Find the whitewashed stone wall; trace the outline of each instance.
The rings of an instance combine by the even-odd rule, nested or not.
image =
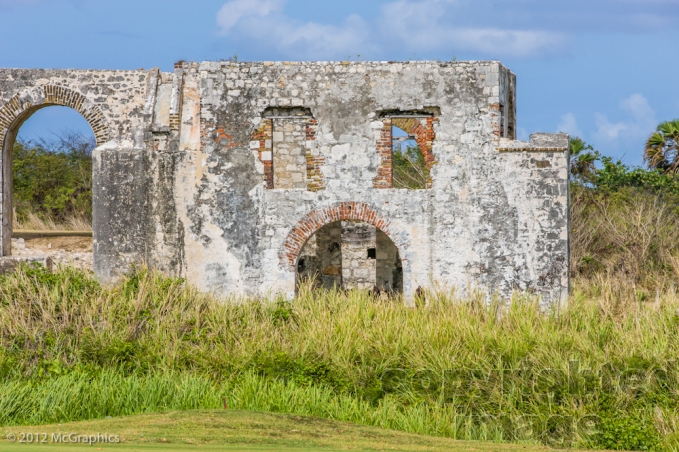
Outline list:
[[[516,77],[498,62],[417,62],[401,63],[381,62],[243,63],[226,62],[176,63],[173,74],[154,71],[95,71],[99,79],[85,71],[22,71],[0,69],[0,109],[8,105],[13,96],[40,85],[60,82],[98,106],[109,128],[110,143],[97,150],[95,177],[95,257],[95,269],[106,280],[127,269],[129,263],[142,260],[169,273],[181,275],[204,290],[226,294],[263,296],[294,293],[297,260],[306,239],[328,222],[355,220],[369,222],[392,240],[401,259],[405,299],[412,299],[417,288],[455,289],[463,293],[475,288],[506,296],[518,289],[542,294],[545,301],[562,299],[568,291],[568,136],[536,134],[526,143],[512,140],[516,126]],[[431,179],[430,188],[419,190],[389,188],[389,143],[384,143],[384,124],[415,116],[426,119],[426,129],[418,136],[426,150]],[[294,108],[310,112],[304,130],[306,167],[305,184],[276,188],[272,178],[276,169],[266,111]],[[4,128],[5,132],[17,127],[17,121]]]

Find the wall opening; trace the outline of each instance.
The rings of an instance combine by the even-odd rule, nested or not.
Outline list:
[[[431,188],[432,184],[431,171],[435,161],[433,153],[433,143],[435,138],[434,125],[438,120],[434,113],[427,111],[399,112],[384,112],[380,114],[382,123],[381,129],[377,135],[376,150],[380,160],[377,170],[377,175],[373,181],[373,187],[378,188],[391,188],[422,189]],[[439,109],[431,108],[432,112]]]
[[[65,106],[45,105],[27,111],[14,122],[5,137],[3,151],[3,255],[30,256],[51,255],[57,263],[69,261],[84,269],[91,269],[92,263],[92,152],[97,143],[94,133],[87,120],[77,111]]]
[[[399,293],[403,291],[403,271],[398,249],[388,236],[378,228],[363,221],[345,220],[327,224],[318,230],[307,240],[300,253],[297,263],[297,289],[301,283],[311,282],[316,289],[364,289],[376,292]]]
[[[407,133],[402,129],[392,125],[392,180],[393,188],[418,189],[426,189],[428,184],[429,176],[429,170],[426,166],[424,156],[416,140],[416,136]]]
[[[516,140],[516,106],[515,102],[516,94],[515,81],[514,77],[510,77],[510,85],[508,94],[507,109],[507,121],[507,132],[506,137],[512,140]]]

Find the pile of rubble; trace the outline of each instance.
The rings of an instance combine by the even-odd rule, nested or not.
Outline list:
[[[27,239],[21,238],[12,238],[12,257],[20,258],[26,258],[25,261],[35,262],[39,262],[49,267],[55,268],[61,265],[68,265],[83,270],[92,271],[93,265],[92,242],[91,237],[55,236],[57,237],[44,237]]]

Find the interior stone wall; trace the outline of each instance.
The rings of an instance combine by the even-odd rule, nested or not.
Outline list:
[[[356,288],[386,292],[402,292],[402,270],[397,248],[387,235],[372,225],[361,221],[337,221],[329,224],[319,229],[307,240],[299,254],[297,266],[297,279],[298,283],[314,280],[315,287],[327,289],[339,288],[348,289]],[[372,248],[374,255],[368,255]]]
[[[285,189],[306,188],[307,184],[306,177],[306,151],[305,147],[306,139],[306,118],[274,118],[273,123],[273,164],[274,188]]]
[[[384,232],[376,230],[376,286],[380,292],[398,292],[402,290],[402,266],[398,250],[394,244]]]
[[[376,253],[376,230],[375,226],[364,222],[346,221],[342,221],[341,242],[342,270],[342,284],[345,289],[361,289],[372,290],[377,286],[376,273],[376,256],[369,256],[368,250],[372,250]]]

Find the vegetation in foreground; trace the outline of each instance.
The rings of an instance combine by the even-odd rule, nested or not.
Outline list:
[[[74,132],[64,131],[52,141],[42,140],[38,142],[16,141],[13,148],[12,168],[13,176],[14,229],[51,230],[91,230],[92,206],[92,151],[96,144],[93,136],[88,137]]]
[[[408,308],[397,299],[375,298],[364,292],[303,292],[295,301],[221,300],[198,292],[182,281],[141,269],[114,287],[101,287],[90,275],[66,268],[53,274],[31,267],[0,278],[0,425],[31,425],[175,410],[228,408],[295,413],[417,433],[460,439],[539,443],[551,446],[651,450],[679,450],[679,370],[677,366],[679,311],[679,242],[674,238],[679,227],[679,160],[676,127],[659,128],[660,137],[650,139],[645,153],[650,169],[631,168],[602,156],[580,140],[572,140],[572,269],[575,285],[568,307],[543,313],[532,296],[518,294],[508,303],[490,302],[482,293],[459,299],[454,293],[427,293],[427,308]],[[30,196],[36,204],[22,217],[50,206],[50,199]],[[56,211],[37,217],[44,222],[69,210],[54,203]],[[44,154],[40,159],[64,156]]]
[[[518,295],[508,304],[487,301],[481,293],[461,300],[453,294],[428,294],[427,308],[407,308],[399,299],[374,298],[363,292],[303,292],[295,301],[222,300],[200,293],[182,281],[141,269],[114,287],[102,287],[90,275],[68,268],[52,273],[28,267],[0,278],[0,425],[32,425],[172,410],[221,408],[225,400],[229,408],[301,414],[454,439],[541,443],[554,446],[645,450],[671,446],[678,432],[679,378],[675,359],[679,351],[679,294],[671,290],[642,301],[633,286],[621,280],[604,280],[577,286],[567,308],[546,313],[540,310],[536,299]]]
[[[158,414],[139,415],[55,425],[26,427],[11,427],[0,429],[0,441],[13,434],[19,439],[21,433],[32,432],[43,432],[47,435],[38,438],[52,443],[52,434],[96,435],[97,431],[116,436],[120,443],[111,444],[117,451],[136,450],[139,445],[155,446],[164,445],[160,450],[174,451],[185,450],[187,445],[200,445],[202,450],[210,446],[219,446],[218,450],[312,450],[385,450],[408,451],[511,451],[520,449],[525,452],[544,451],[546,447],[461,441],[406,433],[305,416],[233,410],[195,410]],[[37,443],[33,448],[15,442],[15,449],[23,451],[42,450],[45,446]],[[108,444],[92,443],[98,448]]]

